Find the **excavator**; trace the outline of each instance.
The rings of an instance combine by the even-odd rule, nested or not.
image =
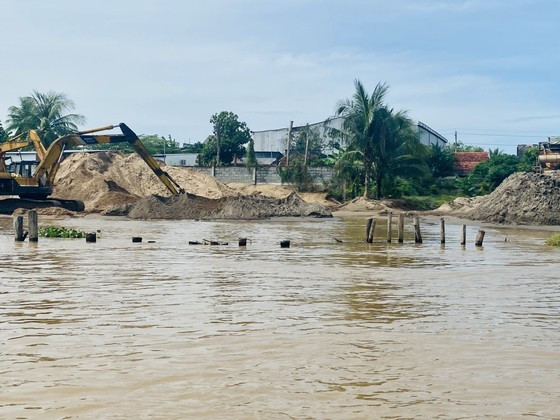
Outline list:
[[[37,133],[33,130],[19,135],[6,142],[0,144],[0,195],[19,196],[20,200],[1,200],[0,204],[12,208],[22,207],[29,208],[36,206],[54,205],[81,212],[84,208],[83,202],[72,200],[47,199],[52,193],[55,177],[60,165],[63,152],[68,146],[80,146],[98,144],[128,143],[139,156],[146,162],[149,167],[172,194],[181,194],[186,193],[169,174],[161,168],[157,162],[151,155],[139,138],[126,124],[121,123],[88,130],[75,132],[58,138],[46,149]],[[23,161],[6,165],[6,152],[14,151],[30,145],[34,147],[37,157],[37,161]],[[121,134],[99,134],[102,132],[112,130],[119,127]]]

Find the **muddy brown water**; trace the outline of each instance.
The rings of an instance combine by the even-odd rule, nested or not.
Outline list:
[[[549,232],[488,228],[484,249],[474,248],[475,225],[468,229],[469,244],[464,248],[458,245],[459,225],[447,225],[448,241],[444,248],[438,244],[439,225],[424,225],[424,245],[413,245],[410,225],[404,245],[382,243],[382,226],[378,228],[379,243],[364,245],[364,217],[349,217],[324,220],[293,219],[257,222],[135,221],[112,219],[69,219],[56,222],[63,226],[102,231],[100,242],[88,245],[82,240],[41,239],[38,244],[14,243],[10,230],[11,219],[0,219],[0,418],[278,418],[479,417],[558,416],[560,412],[560,251],[542,244]],[[204,239],[231,240],[230,246],[188,246],[187,241]],[[240,236],[252,239],[246,250],[238,250],[236,240]],[[280,249],[278,243],[285,238],[293,241],[291,249]],[[143,236],[142,244],[131,243],[131,236]],[[345,242],[334,244],[333,236]]]

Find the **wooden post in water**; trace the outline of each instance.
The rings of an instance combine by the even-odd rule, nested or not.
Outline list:
[[[402,213],[399,214],[398,227],[398,241],[399,243],[403,243],[404,241],[404,214]]]
[[[246,247],[247,243],[247,238],[239,238],[238,241],[238,246],[241,247]]]
[[[415,243],[422,243],[422,237],[421,233],[420,226],[419,218],[417,217],[414,218],[415,237]]]
[[[466,226],[464,223],[462,226],[460,241],[460,245],[465,246],[466,244]]]
[[[391,243],[392,239],[392,212],[388,212],[387,221],[387,243]]]
[[[367,218],[366,221],[366,229],[365,242],[368,242],[369,238],[369,233],[371,229],[371,226],[373,222],[373,218]]]
[[[38,242],[38,218],[37,211],[35,210],[31,210],[29,211],[28,212],[28,221],[29,241],[32,242]]]
[[[18,216],[13,219],[14,226],[14,231],[15,241],[24,241],[27,235],[27,232],[24,232],[23,227],[23,216]]]
[[[480,247],[482,247],[483,242],[485,235],[485,231],[480,229],[479,230],[476,237],[475,246]]]
[[[440,220],[440,242],[441,244],[445,244],[445,222],[443,216]]]
[[[373,217],[367,219],[366,230],[366,242],[369,243],[373,243],[375,227],[376,226],[376,222]]]
[[[90,233],[86,233],[85,238],[86,242],[91,243],[95,243],[97,239],[97,237],[96,232],[88,232]]]

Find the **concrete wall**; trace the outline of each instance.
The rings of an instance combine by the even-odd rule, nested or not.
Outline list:
[[[209,175],[213,175],[219,180],[225,183],[241,183],[254,184],[254,170],[243,167],[191,167],[189,168]],[[257,169],[257,184],[281,184],[281,179],[276,167],[264,166]],[[308,170],[313,179],[316,186],[322,186],[332,178],[334,170],[329,167],[310,167]]]

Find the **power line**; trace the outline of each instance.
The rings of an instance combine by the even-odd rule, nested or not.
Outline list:
[[[534,134],[541,133],[550,134],[550,131],[538,130],[510,130],[498,129],[478,128],[446,128],[441,130],[441,131],[448,132],[454,132],[455,130],[460,131],[479,131],[486,132],[490,131],[503,132],[508,133],[506,132],[519,133],[536,133]]]

